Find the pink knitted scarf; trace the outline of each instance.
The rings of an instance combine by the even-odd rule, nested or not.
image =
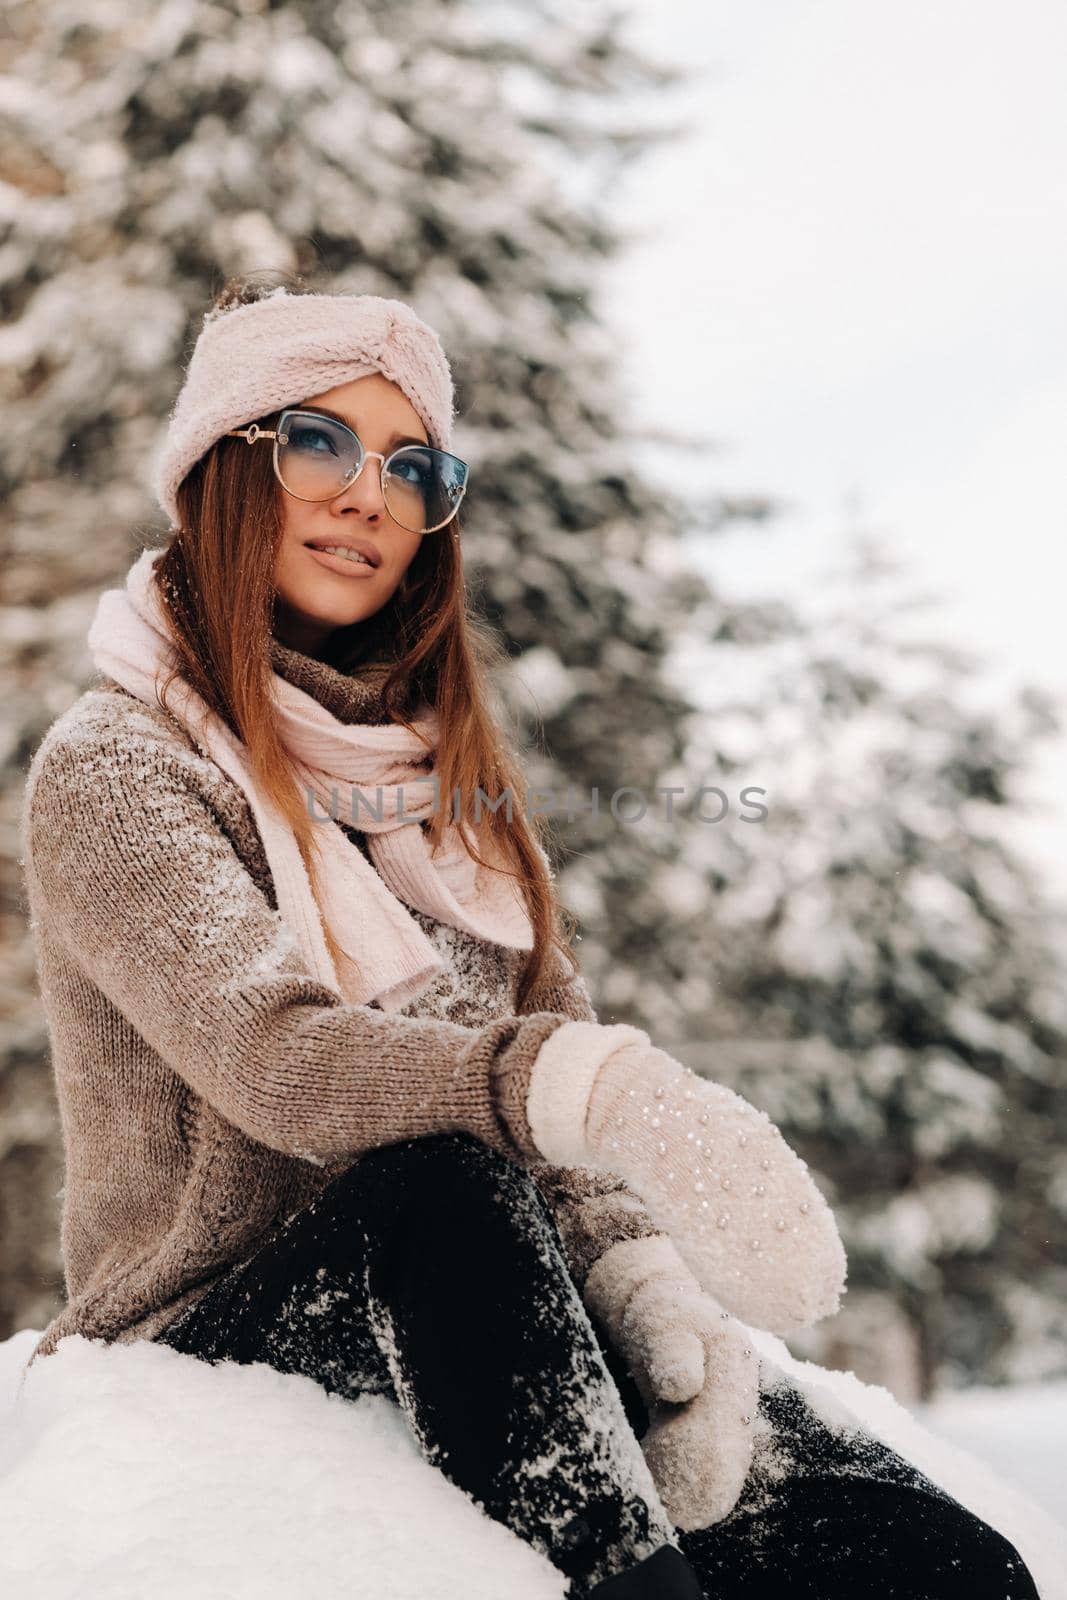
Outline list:
[[[289,824],[254,782],[245,746],[182,677],[167,692],[168,707],[204,751],[246,792],[272,872],[279,913],[297,939],[313,975],[351,1003],[375,1001],[387,1011],[402,1007],[422,991],[444,966],[432,943],[401,902],[478,937],[525,951],[533,946],[531,925],[515,879],[479,866],[465,851],[459,825],[450,819],[436,855],[419,821],[433,814],[439,718],[429,706],[412,719],[422,738],[397,725],[344,724],[310,695],[272,671],[272,685],[281,735],[305,804],[314,796],[321,837],[318,902]],[[132,563],[123,586],[102,592],[87,638],[97,667],[147,704],[156,704],[156,684],[173,663],[173,636],[152,575],[159,551],[147,549]],[[367,833],[370,862],[329,817],[331,812]],[[323,919],[347,954],[337,970],[324,938]]]

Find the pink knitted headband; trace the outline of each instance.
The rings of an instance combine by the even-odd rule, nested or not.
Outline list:
[[[426,427],[432,445],[450,450],[454,400],[451,371],[438,335],[404,301],[372,295],[290,294],[282,286],[259,300],[225,310],[210,310],[205,317],[152,474],[152,488],[175,528],[180,524],[175,491],[186,474],[219,437],[275,410],[294,405],[345,382],[379,371],[404,391]]]

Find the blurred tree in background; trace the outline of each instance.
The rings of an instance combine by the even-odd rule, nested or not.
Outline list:
[[[605,204],[615,170],[673,130],[636,125],[629,95],[669,87],[674,73],[633,54],[610,7],[408,0],[283,4],[174,0],[139,14],[108,0],[9,6],[3,156],[1,516],[4,542],[2,880],[6,940],[0,1068],[0,1335],[45,1322],[59,1303],[60,1138],[25,916],[16,827],[24,769],[45,728],[93,679],[84,639],[98,596],[166,526],[147,489],[149,468],[207,304],[232,271],[295,269],[337,289],[407,298],[441,334],[457,379],[457,444],[474,471],[464,546],[472,595],[509,644],[500,705],[526,750],[530,784],[573,793],[579,810],[557,820],[560,889],[583,923],[582,959],[602,1018],[636,1020],[698,1069],[730,1080],[769,1112],[810,1162],[839,1213],[852,1265],[843,1313],[813,1332],[805,1351],[908,1393],[938,1380],[996,1379],[1067,1371],[1056,1248],[1067,1203],[1067,1173],[1048,1147],[1063,1115],[1061,977],[1055,934],[1013,853],[981,830],[1010,800],[1007,781],[1040,717],[1029,701],[1002,727],[954,703],[950,663],[930,657],[921,688],[887,618],[875,629],[868,578],[857,574],[837,615],[819,620],[717,594],[694,568],[690,541],[700,530],[768,507],[697,506],[653,489],[636,463],[642,436],[622,416],[614,337],[597,310],[598,269],[626,243]],[[632,826],[607,808],[617,790],[721,784],[732,808],[721,826],[669,818],[660,799]],[[737,797],[748,783],[766,787],[767,819],[741,822]],[[603,814],[581,810],[596,787]]]
[[[675,671],[696,685],[707,715],[687,754],[697,769],[760,774],[769,791],[767,825],[731,830],[732,857],[719,856],[714,915],[674,921],[673,933],[702,951],[707,993],[692,988],[678,1053],[765,1108],[824,1177],[849,1253],[849,1290],[837,1319],[790,1342],[796,1353],[882,1371],[882,1382],[921,1393],[974,1380],[1024,1382],[1062,1373],[1067,1339],[1067,1164],[1061,1134],[1067,1123],[1067,997],[1063,982],[1064,921],[1013,844],[1007,822],[1024,811],[1015,789],[1035,742],[1058,726],[1048,699],[1031,691],[993,711],[971,681],[980,663],[924,633],[923,602],[876,541],[854,540],[854,562],[806,606],[803,621],[757,649],[691,639],[679,651]]]

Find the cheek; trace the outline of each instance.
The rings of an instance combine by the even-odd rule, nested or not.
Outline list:
[[[308,506],[287,496],[283,496],[281,505],[282,543],[302,543],[305,537],[311,537],[309,510]]]
[[[296,502],[289,502],[283,506],[281,514],[281,534],[278,545],[278,563],[293,566],[301,555],[305,541],[313,537],[317,530],[313,519],[309,514],[309,508]]]
[[[409,571],[421,546],[421,539],[417,536],[412,535],[406,530],[402,530],[400,539],[398,540],[399,562],[399,575],[398,582]]]
[[[275,572],[284,570],[291,566],[293,558],[293,553],[299,543],[292,529],[287,525],[283,527],[281,537],[278,543],[275,556]]]

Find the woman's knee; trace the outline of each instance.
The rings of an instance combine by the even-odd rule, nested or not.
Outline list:
[[[369,1158],[372,1168],[397,1172],[408,1184],[447,1185],[451,1195],[466,1190],[475,1195],[486,1192],[487,1186],[511,1185],[519,1189],[531,1179],[517,1161],[468,1132],[462,1130],[424,1136],[370,1152]]]
[[[428,1228],[448,1217],[454,1222],[457,1212],[490,1214],[509,1198],[517,1207],[525,1195],[538,1196],[533,1180],[516,1162],[464,1130],[423,1136],[376,1147],[360,1156],[322,1192],[314,1204],[320,1215],[331,1212],[364,1217],[370,1224],[378,1216],[388,1217],[394,1225],[406,1216],[419,1217]]]

